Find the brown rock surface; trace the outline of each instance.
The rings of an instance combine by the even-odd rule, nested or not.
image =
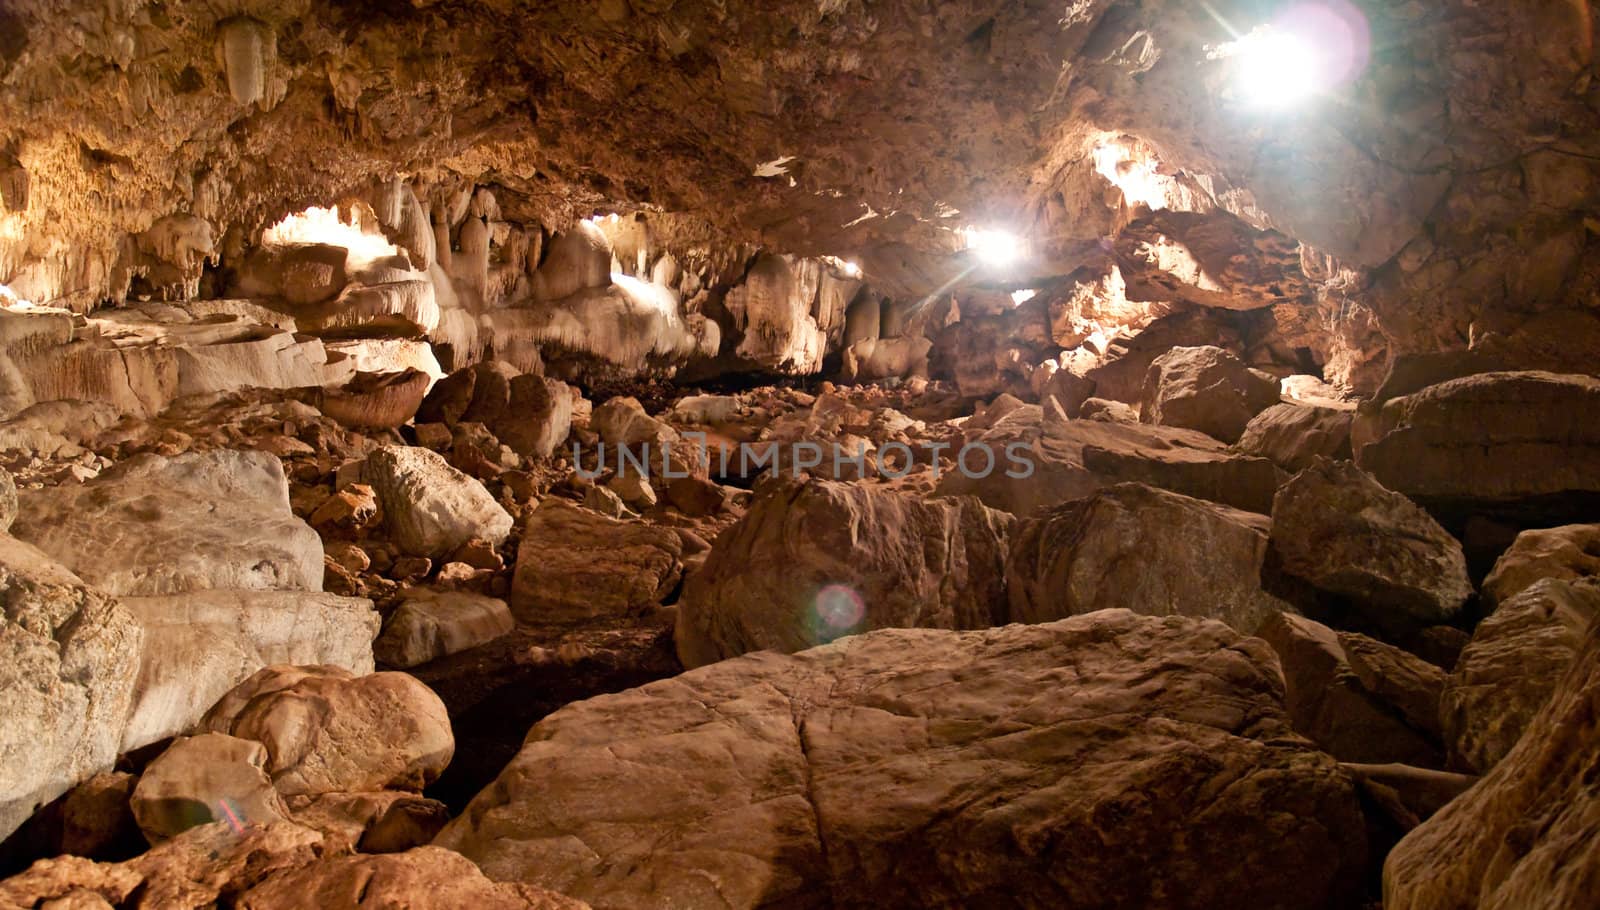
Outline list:
[[[1562,520],[1600,493],[1600,378],[1533,372],[1480,374],[1453,380],[1384,403],[1370,440],[1356,449],[1356,462],[1386,486],[1433,508],[1499,510],[1518,517]]]
[[[1282,474],[1269,460],[1230,453],[1224,444],[1196,431],[1169,427],[1069,419],[1056,410],[1028,406],[1011,413],[973,441],[995,452],[995,470],[974,472],[975,477],[959,471],[945,473],[938,485],[940,495],[975,495],[987,505],[1025,517],[1044,507],[1087,496],[1104,486],[1124,482],[1136,482],[1262,514],[1268,513]]]
[[[517,758],[436,841],[476,862],[490,878],[550,887],[600,906],[660,905],[917,907],[953,905],[1196,907],[1234,905],[1244,894],[1255,908],[1340,907],[1364,862],[1364,835],[1351,781],[1331,760],[1288,732],[1276,666],[1265,644],[1208,621],[1105,611],[1050,624],[977,631],[881,630],[794,655],[752,654],[634,690],[570,705],[535,726]]]
[[[1270,617],[1256,633],[1277,652],[1287,686],[1286,707],[1293,727],[1341,761],[1374,764],[1396,763],[1433,768],[1444,764],[1438,711],[1445,672],[1392,646],[1355,633],[1339,632],[1306,618],[1286,612]]]
[[[349,856],[325,859],[272,877],[239,896],[236,910],[294,910],[311,906],[323,910],[363,910],[380,907],[390,910],[430,910],[448,907],[478,910],[587,910],[588,904],[530,886],[491,882],[468,860],[448,850],[425,846],[402,853],[380,856]]]
[[[1310,466],[1316,456],[1339,460],[1351,460],[1350,430],[1353,414],[1347,410],[1284,403],[1270,407],[1253,417],[1236,444],[1235,449],[1240,452],[1269,458],[1285,470],[1297,472]]]
[[[1379,625],[1436,624],[1453,618],[1473,592],[1460,543],[1440,527],[1424,510],[1400,494],[1387,489],[1351,463],[1319,459],[1279,489],[1272,508],[1271,540],[1284,572],[1330,594],[1351,599],[1357,609]]]
[[[790,653],[860,632],[896,626],[972,630],[1005,622],[1004,563],[1011,518],[970,498],[924,500],[918,496],[839,482],[814,480],[800,483],[773,482],[761,492],[746,515],[717,538],[703,567],[688,579],[679,608],[675,641],[681,661],[690,668],[763,648]]]
[[[213,823],[266,825],[287,820],[289,813],[266,770],[268,752],[260,742],[214,733],[179,738],[146,768],[132,794],[131,809],[140,828],[152,843],[158,843],[192,828]]]
[[[1464,766],[1483,774],[1493,768],[1514,748],[1532,720],[1547,701],[1583,643],[1584,632],[1600,617],[1600,583],[1543,580],[1500,603],[1494,612],[1480,623],[1445,685],[1440,709],[1446,737],[1453,757]]]
[[[557,623],[640,611],[662,602],[681,578],[681,540],[671,531],[634,522],[621,522],[553,498],[542,502],[530,516],[522,538],[508,601],[514,614],[524,622]]]
[[[1237,442],[1254,416],[1281,401],[1277,380],[1252,370],[1229,352],[1215,346],[1175,347],[1152,362],[1142,393],[1141,418],[1146,423],[1194,429],[1228,443]]]
[[[454,741],[444,705],[430,689],[405,673],[380,673],[354,678],[346,671],[324,667],[269,667],[255,674],[223,698],[203,718],[198,729],[263,742],[269,754],[267,769],[277,790],[286,796],[385,789],[420,789],[438,777],[453,755]]]
[[[1037,623],[1119,606],[1144,615],[1181,615],[1221,620],[1244,634],[1252,634],[1264,620],[1289,606],[1261,589],[1260,572],[1267,549],[1267,518],[1138,484],[1118,484],[1087,497],[1047,509],[1034,518],[1021,520],[1013,531],[1005,569],[1010,621]]]
[[[1548,702],[1531,719],[1516,745],[1481,781],[1403,839],[1388,856],[1383,873],[1384,906],[1390,910],[1448,910],[1472,906],[1500,910],[1561,910],[1591,904],[1596,881],[1600,881],[1600,856],[1592,847],[1600,826],[1600,782],[1593,773],[1600,744],[1600,624],[1591,624],[1569,669],[1561,675]]]
[[[1481,586],[1483,598],[1489,607],[1510,599],[1542,579],[1575,580],[1600,575],[1600,525],[1569,525],[1554,528],[1523,531],[1499,558]]]

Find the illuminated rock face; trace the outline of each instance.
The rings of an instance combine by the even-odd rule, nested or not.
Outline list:
[[[676,639],[679,656],[689,667],[761,649],[793,652],[851,634],[885,627],[979,628],[1004,622],[1004,558],[1011,516],[988,509],[972,498],[931,500],[828,481],[812,481],[802,485],[766,490],[744,519],[717,539],[703,569],[691,577],[680,605]]]
[[[882,630],[793,655],[751,654],[654,684],[570,706],[536,725],[510,767],[435,842],[469,856],[491,879],[538,884],[605,906],[716,901],[732,907],[839,905],[917,907],[975,900],[1030,908],[1128,900],[1147,907],[1222,906],[1246,893],[1255,907],[1340,907],[1344,885],[1365,863],[1365,838],[1352,784],[1333,761],[1290,733],[1282,708],[1282,683],[1267,645],[1206,620],[1149,618],[1114,610],[1044,625],[978,631]],[[560,795],[579,790],[595,797],[577,802]]]

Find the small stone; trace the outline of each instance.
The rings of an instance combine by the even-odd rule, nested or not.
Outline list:
[[[368,571],[372,566],[372,560],[365,550],[353,543],[341,541],[325,542],[324,551],[325,557],[352,574],[358,574]]]
[[[383,517],[373,487],[363,484],[352,484],[331,496],[312,512],[309,521],[323,536],[360,536],[376,526]]]
[[[406,556],[395,560],[388,574],[393,580],[402,581],[425,577],[432,571],[432,561],[426,557],[414,556]]]
[[[451,448],[453,437],[449,427],[441,423],[422,423],[414,426],[416,442],[418,446],[439,452],[445,452]]]
[[[620,496],[607,487],[591,486],[585,495],[584,506],[610,518],[623,518],[629,511]]]
[[[504,568],[504,562],[494,546],[483,540],[474,538],[457,550],[453,557],[453,562],[465,564],[475,569],[484,569],[492,571],[498,571]]]
[[[607,487],[621,498],[627,504],[634,509],[642,511],[655,505],[658,500],[655,490],[646,478],[631,473],[624,475],[618,475],[608,482]]]
[[[726,504],[726,495],[723,487],[708,479],[697,477],[686,477],[673,480],[667,485],[666,496],[669,503],[687,516],[696,517],[710,516],[722,511]]]

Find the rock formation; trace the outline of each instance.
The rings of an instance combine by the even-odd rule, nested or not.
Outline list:
[[[1376,907],[1507,907],[1575,907],[1594,889],[1585,690],[1600,541],[1600,70],[1589,3],[1095,0],[1062,3],[650,0],[560,3],[8,2],[0,20],[0,705],[0,906],[89,908],[847,906]]]

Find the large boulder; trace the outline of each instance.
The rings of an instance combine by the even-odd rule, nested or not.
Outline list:
[[[1466,376],[1388,401],[1377,414],[1357,421],[1355,458],[1383,484],[1439,512],[1481,511],[1501,514],[1520,520],[1538,519],[1549,525],[1591,514],[1600,493],[1600,380],[1590,376],[1529,372],[1503,372]]]
[[[0,687],[5,719],[0,725],[0,838],[7,836],[41,806],[100,771],[109,770],[117,755],[137,679],[142,635],[138,622],[111,597],[94,589],[33,547],[0,533]]]
[[[1523,531],[1499,558],[1481,586],[1484,603],[1491,608],[1496,604],[1508,600],[1541,579],[1573,580],[1600,576],[1600,523]]]
[[[1005,569],[1011,621],[1038,623],[1121,606],[1146,615],[1183,615],[1218,619],[1246,635],[1287,605],[1262,590],[1260,576],[1267,543],[1267,517],[1137,484],[1118,484],[1085,498],[1044,510],[1037,517],[1020,521],[1013,535]]]
[[[1146,423],[1193,429],[1228,443],[1237,442],[1252,418],[1267,408],[1280,402],[1278,382],[1266,374],[1254,371],[1229,352],[1214,346],[1176,347],[1153,361],[1145,381],[1141,405],[1141,420]]]
[[[1594,770],[1600,761],[1600,623],[1592,623],[1584,635],[1584,643],[1543,708],[1531,720],[1516,746],[1475,786],[1407,835],[1390,853],[1382,873],[1385,910],[1452,910],[1469,907],[1515,910],[1556,910],[1592,906],[1600,876],[1600,852],[1593,849],[1600,832],[1600,777]]]
[[[560,500],[546,500],[530,515],[520,544],[509,599],[512,612],[523,621],[538,623],[583,621],[597,616],[618,616],[641,611],[662,603],[681,579],[681,539],[669,529],[633,522],[619,521]]]
[[[567,437],[572,422],[575,390],[563,382],[536,375],[524,375],[503,361],[486,361],[458,371],[435,385],[416,414],[418,422],[436,422],[454,426],[459,423],[482,423],[499,439],[519,454],[540,458],[548,458]]]
[[[1268,458],[1284,469],[1295,472],[1306,469],[1317,456],[1341,460],[1351,460],[1350,430],[1354,414],[1348,410],[1283,403],[1268,408],[1251,419],[1235,446],[1235,451]]]
[[[1360,634],[1336,631],[1307,618],[1286,612],[1272,616],[1255,633],[1272,646],[1282,666],[1286,685],[1286,706],[1293,727],[1340,761],[1377,764],[1397,763],[1414,766],[1439,767],[1443,758],[1439,720],[1440,695],[1445,683],[1445,672],[1401,650]]]
[[[230,692],[206,714],[198,729],[263,742],[269,753],[267,769],[277,790],[286,796],[389,789],[420,789],[437,778],[453,755],[454,742],[445,706],[429,687],[403,673],[379,673],[358,677],[333,667],[270,667],[258,672]]]
[[[512,631],[516,624],[505,601],[463,591],[439,591],[419,588],[406,598],[390,617],[373,648],[376,657],[388,666],[405,669],[484,644]]]
[[[510,383],[508,408],[505,417],[489,425],[490,430],[505,444],[520,455],[536,458],[549,458],[568,437],[573,417],[574,389],[566,383],[540,376],[525,375],[514,378]]]
[[[1005,622],[1004,562],[1011,516],[989,509],[971,497],[937,500],[855,484],[816,480],[799,483],[774,482],[764,488],[744,518],[718,536],[703,567],[689,578],[679,605],[676,642],[680,658],[690,668],[763,648],[791,653],[866,630],[896,627],[967,629],[987,627]]]
[[[181,595],[123,598],[123,605],[144,629],[144,643],[132,711],[121,744],[122,751],[130,751],[189,729],[223,696],[263,667],[278,664],[335,666],[361,676],[373,670],[373,640],[379,629],[379,616],[369,600],[303,592],[203,591]]]
[[[1373,622],[1390,629],[1440,624],[1453,618],[1473,592],[1462,548],[1428,513],[1402,495],[1383,487],[1378,481],[1350,463],[1319,459],[1280,488],[1273,503],[1271,539],[1283,572],[1335,597],[1348,599],[1354,609]]]
[[[154,844],[192,828],[221,821],[237,825],[264,825],[288,820],[288,810],[265,770],[269,755],[262,743],[216,733],[178,739],[147,766],[133,792],[130,805],[141,831]]]
[[[145,455],[126,460],[88,482],[27,491],[20,495],[21,513],[13,528],[16,537],[32,543],[99,588],[118,595],[161,595],[206,590],[322,590],[322,543],[316,532],[291,512],[287,482],[279,458],[262,451],[222,450],[169,457]]]
[[[367,459],[361,475],[379,496],[386,528],[404,553],[432,558],[447,557],[473,538],[482,539],[497,547],[508,537],[514,520],[479,481],[452,467],[440,454],[419,447],[386,446],[374,451]]]
[[[491,879],[535,883],[603,906],[1142,907],[1330,908],[1348,906],[1366,861],[1365,834],[1352,782],[1333,760],[1292,734],[1282,712],[1282,683],[1268,647],[1214,622],[1110,610],[1054,623],[975,631],[883,629],[794,655],[750,654],[644,687],[569,705],[534,726],[516,759],[435,841],[472,859]]]
[[[1454,760],[1480,773],[1489,771],[1510,753],[1534,717],[1545,704],[1582,645],[1585,632],[1600,615],[1600,582],[1545,579],[1504,601],[1477,628],[1447,681],[1441,703],[1441,718]]]
[[[945,472],[937,488],[940,495],[975,495],[988,506],[1026,517],[1045,507],[1088,496],[1100,488],[1123,482],[1136,482],[1262,514],[1268,513],[1283,473],[1268,459],[1231,453],[1224,444],[1198,431],[1177,428],[1068,418],[1049,401],[1045,405],[1018,408],[966,443],[994,453],[994,469],[985,471],[986,459],[978,448],[969,456],[972,470]]]

